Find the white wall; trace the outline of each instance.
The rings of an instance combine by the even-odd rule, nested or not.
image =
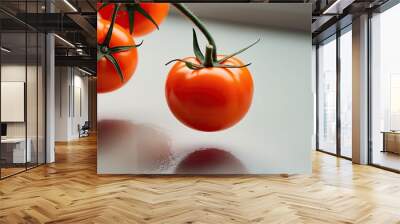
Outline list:
[[[249,173],[310,173],[313,126],[313,100],[311,78],[311,33],[296,30],[272,28],[267,26],[255,26],[212,20],[204,20],[207,26],[216,39],[220,54],[231,53],[259,38],[263,39],[260,43],[239,56],[244,61],[253,63],[249,68],[254,79],[255,93],[250,111],[242,121],[230,129],[212,133],[195,131],[183,125],[171,114],[165,101],[164,91],[166,78],[171,67],[163,65],[170,60],[193,55],[192,48],[192,24],[180,16],[169,16],[166,22],[162,24],[159,31],[144,37],[144,43],[139,49],[139,65],[132,79],[122,88],[111,93],[98,95],[98,120],[111,119],[130,120],[136,124],[151,126],[167,135],[171,142],[171,150],[174,158],[169,167],[163,170],[144,170],[137,167],[140,160],[136,154],[127,155],[126,151],[119,153],[116,145],[109,149],[102,145],[98,145],[98,173],[174,173],[174,165],[183,157],[199,146],[219,147],[230,152],[243,162]],[[309,5],[296,4],[289,7],[304,7],[304,13],[296,16],[298,21],[311,21]],[[198,32],[201,42],[201,46],[205,46],[203,36]],[[268,7],[269,4],[260,4],[260,7]],[[268,13],[264,17],[268,21]],[[282,18],[288,15],[282,13]]]
[[[69,111],[68,113],[69,107],[69,102],[68,104],[69,96],[69,89],[68,91],[70,81],[69,80],[68,71],[68,67],[56,67],[55,70],[55,109],[55,141],[67,141],[68,139],[69,126],[68,123]]]
[[[74,81],[73,83],[74,87],[74,107],[75,113],[72,114],[75,115],[71,121],[72,130],[71,131],[73,138],[77,138],[79,135],[78,129],[77,128],[78,124],[82,126],[86,120],[87,122],[88,120],[88,108],[89,104],[88,99],[88,78],[82,76],[82,73],[77,70],[75,70]],[[80,100],[82,102],[77,102]],[[78,76],[77,74],[76,72],[78,72]],[[81,112],[78,110],[82,110]],[[80,93],[77,92],[80,91]],[[80,94],[80,99],[79,97]]]
[[[78,128],[78,124],[83,125],[84,122],[88,120],[88,78],[83,76],[81,72],[75,68],[67,67],[56,67],[56,79],[55,86],[56,84],[55,99],[55,118],[56,122],[55,127],[55,141],[67,141],[75,139],[79,137]],[[80,113],[77,105],[81,105],[82,113]],[[79,99],[79,93],[81,96]]]

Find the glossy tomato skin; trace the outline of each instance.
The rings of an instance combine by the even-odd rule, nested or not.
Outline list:
[[[135,48],[130,48],[129,50],[115,53],[112,54],[116,59],[122,71],[124,81],[122,81],[115,68],[113,64],[108,60],[104,57],[97,61],[97,93],[105,93],[113,91],[122,87],[126,83],[127,83],[134,73],[136,69],[138,60],[137,49]],[[110,48],[120,46],[131,46],[136,44],[128,32],[119,25],[115,24],[113,30],[112,37],[110,43]],[[110,25],[109,21],[99,18],[97,20],[97,43],[99,44],[103,43],[104,40]]]
[[[168,14],[169,10],[169,3],[139,3],[142,8],[151,16],[158,26],[164,21]],[[134,20],[134,29],[132,35],[135,37],[140,37],[150,33],[157,29],[155,25],[149,20],[141,14],[135,11]],[[116,23],[123,27],[129,32],[130,29],[128,12],[122,6],[117,14]],[[100,9],[99,13],[103,19],[111,20],[112,15],[115,4],[110,4]]]
[[[184,63],[178,62],[172,68],[169,73],[166,83],[165,93],[168,105],[171,111],[177,119],[187,126],[196,130],[209,132],[222,130],[231,127],[237,123],[245,116],[251,105],[253,94],[253,81],[250,72],[246,67],[242,68],[219,68],[215,67],[196,70],[189,69]],[[236,58],[231,58],[222,63],[226,65],[234,65],[239,66],[244,64]],[[190,61],[194,63],[199,63],[196,58],[190,57],[183,60]]]

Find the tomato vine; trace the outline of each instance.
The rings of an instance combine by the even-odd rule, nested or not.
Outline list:
[[[110,44],[114,27],[115,23],[116,16],[120,6],[120,4],[116,4],[116,5],[113,12],[111,23],[104,40],[101,44],[97,44],[97,61],[101,60],[104,57],[111,62],[118,74],[122,82],[124,82],[124,76],[123,76],[121,68],[113,54],[119,52],[128,51],[129,49],[139,47],[143,42],[143,41],[137,45],[122,46],[110,47]]]
[[[235,68],[248,67],[251,63],[240,66],[224,65],[223,62],[243,52],[258,43],[261,40],[259,39],[248,46],[238,51],[224,57],[220,59],[217,58],[217,48],[215,40],[205,26],[198,17],[187,8],[184,4],[180,3],[170,3],[186,17],[193,22],[196,27],[201,31],[206,38],[208,42],[204,56],[200,48],[198,42],[197,36],[195,31],[193,28],[193,46],[194,54],[196,58],[201,64],[196,64],[192,62],[186,60],[180,59],[175,59],[170,61],[165,64],[167,65],[176,61],[184,62],[187,67],[194,70],[210,67],[229,68]]]
[[[139,3],[125,3],[124,5],[125,9],[124,9],[127,13],[129,18],[129,30],[130,34],[133,34],[134,28],[135,14],[136,12],[142,15],[147,19],[159,30],[159,27],[157,23],[146,11]],[[102,3],[102,4],[98,10],[100,10],[105,7],[112,3]],[[122,9],[118,9],[121,10],[123,10]]]
[[[195,26],[199,29],[206,38],[208,42],[205,48],[205,54],[201,51],[195,29],[193,29],[193,51],[195,56],[199,63],[192,62],[182,59],[174,59],[166,63],[166,66],[175,61],[183,62],[189,68],[195,70],[211,67],[228,68],[238,68],[250,66],[252,64],[250,63],[239,66],[230,65],[224,64],[225,61],[245,51],[259,42],[259,39],[245,48],[221,58],[217,58],[217,46],[214,39],[201,20],[182,3],[170,3],[187,18],[193,22]],[[111,20],[111,24],[104,42],[97,46],[98,53],[97,56],[97,62],[103,57],[105,57],[112,63],[121,79],[123,82],[123,77],[122,72],[116,60],[112,54],[118,52],[129,50],[131,48],[140,46],[142,43],[132,46],[122,46],[111,48],[108,46],[112,35],[112,31],[115,23],[117,13],[120,9],[120,3],[114,3],[115,5]],[[147,19],[158,29],[160,28],[153,18],[141,7],[139,3],[123,3],[128,14],[129,18],[129,30],[131,35],[134,30],[134,15],[136,12],[141,14]],[[102,3],[99,9],[100,10],[112,3]]]

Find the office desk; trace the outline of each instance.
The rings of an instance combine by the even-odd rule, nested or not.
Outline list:
[[[28,138],[26,142],[29,144],[25,144],[25,138],[7,138],[5,139],[1,139],[1,155],[2,159],[6,161],[6,163],[12,163],[17,164],[22,163],[31,162],[31,143],[32,145],[31,139]],[[27,145],[26,150],[25,152],[25,145]]]
[[[400,154],[400,132],[396,132],[388,131],[386,132],[382,132],[383,134],[383,152],[390,152],[398,154]]]

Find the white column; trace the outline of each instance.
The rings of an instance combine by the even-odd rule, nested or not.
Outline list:
[[[46,112],[47,117],[46,118],[46,146],[47,144],[46,153],[46,163],[51,163],[55,161],[55,147],[54,143],[55,123],[55,49],[54,34],[47,34],[46,37],[46,84],[47,88],[46,91],[46,101],[47,105]]]
[[[368,164],[368,15],[363,15],[353,20],[352,28],[353,32],[352,37],[352,58],[353,66],[352,95],[353,93],[352,108],[352,159],[354,163],[363,164]]]

